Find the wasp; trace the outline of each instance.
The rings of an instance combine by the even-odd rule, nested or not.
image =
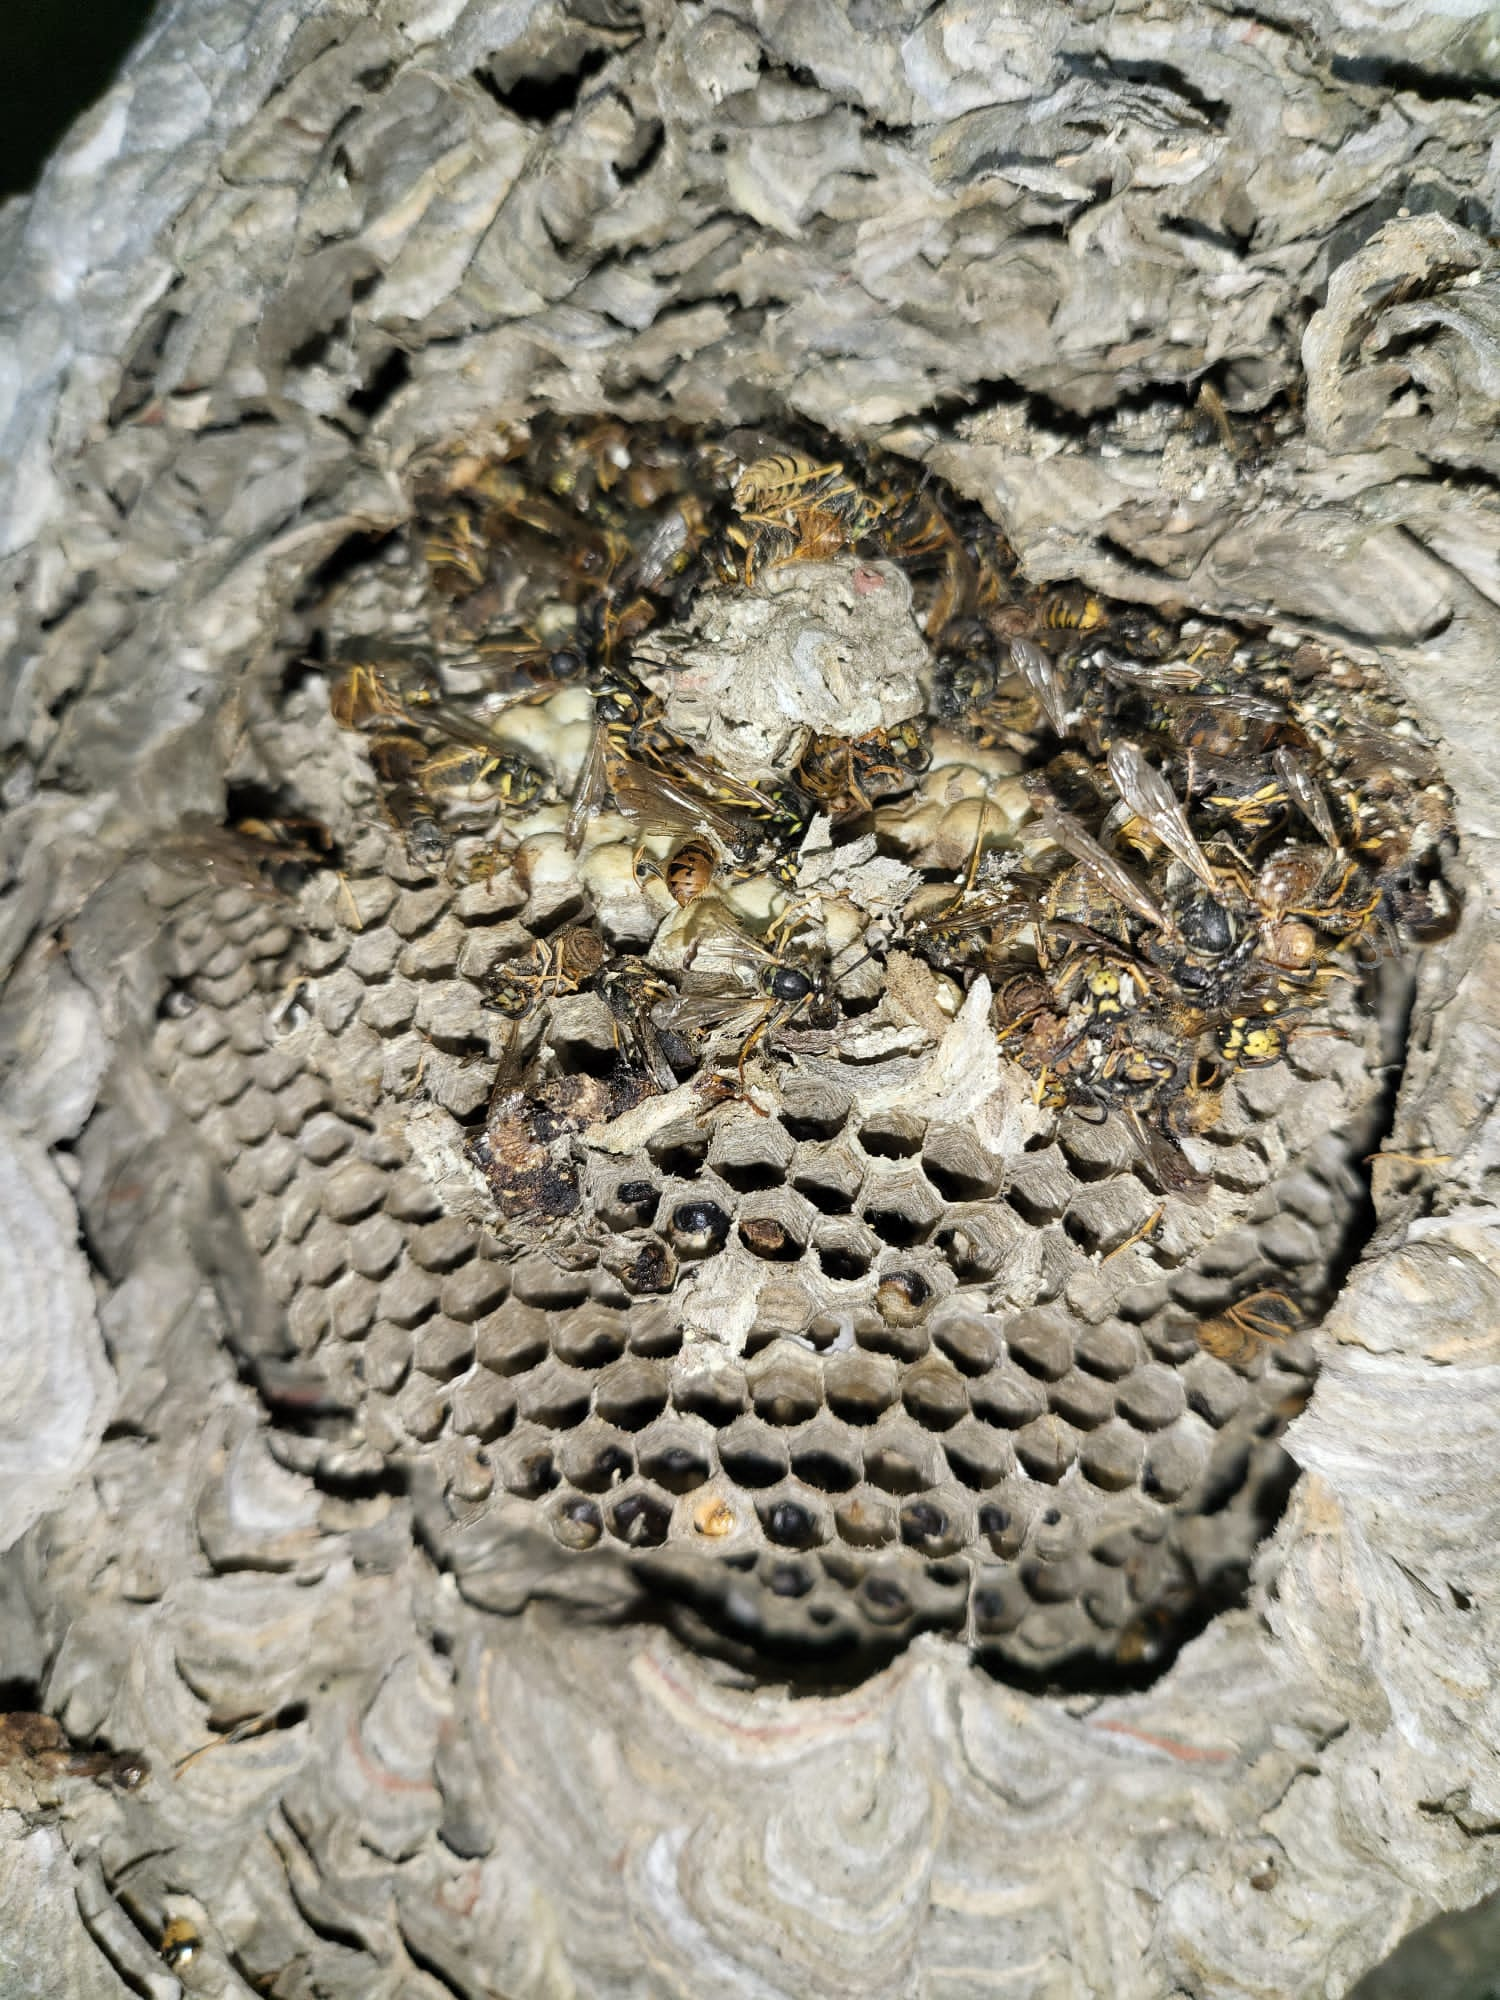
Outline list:
[[[606,962],[605,946],[593,931],[580,925],[564,929],[550,939],[535,939],[524,959],[504,962],[490,971],[487,1003],[512,1019],[525,1018],[546,999],[576,992],[594,979]]]
[[[628,1036],[637,1064],[663,1093],[677,1085],[677,1070],[672,1061],[674,1054],[684,1072],[694,1066],[691,1048],[673,1029],[659,1029],[654,1012],[673,999],[673,990],[664,980],[653,974],[636,958],[619,958],[599,975],[597,985],[615,1023],[617,1042],[621,1029]]]
[[[798,787],[836,821],[870,811],[876,802],[909,789],[913,781],[931,762],[919,726],[908,720],[888,729],[876,729],[856,738],[814,733],[803,747],[793,771]]]
[[[103,1786],[126,1792],[139,1789],[150,1776],[150,1761],[141,1754],[77,1749],[56,1719],[42,1712],[10,1711],[0,1715],[0,1762],[13,1762],[29,1767],[39,1775],[87,1778]]]
[[[475,640],[466,657],[490,676],[489,694],[503,696],[518,694],[529,700],[545,699],[562,686],[579,681],[587,671],[587,655],[581,643],[549,640],[533,626],[525,623],[500,633],[486,632]]]
[[[1037,808],[1039,826],[1044,836],[1069,853],[1108,895],[1159,930],[1170,933],[1174,927],[1170,913],[1154,892],[1115,856],[1107,851],[1075,817],[1057,806],[1048,788],[1034,781],[1028,785]]]
[[[1108,747],[1107,770],[1132,821],[1139,822],[1213,893],[1218,888],[1217,878],[1168,782],[1145,759],[1138,746],[1127,739],[1118,739]]]
[[[1241,691],[1219,692],[1203,690],[1185,695],[1160,694],[1155,698],[1162,712],[1164,731],[1180,749],[1229,760],[1259,757],[1270,747],[1278,732],[1287,727],[1288,713],[1284,706],[1261,695]]]
[[[1233,1068],[1242,1069],[1268,1067],[1280,1061],[1286,1053],[1286,1034],[1276,1019],[1234,1016],[1215,1031],[1215,1038],[1220,1054]]]
[[[889,489],[866,523],[868,532],[879,528],[879,541],[889,557],[911,571],[937,573],[926,612],[923,628],[930,639],[977,611],[981,594],[977,563],[946,513],[929,493],[919,489],[902,494]]]
[[[991,961],[1021,926],[1040,915],[1040,905],[1010,884],[971,890],[934,888],[916,893],[902,914],[902,940],[910,949],[939,970],[950,971],[981,965]]]
[[[472,514],[467,508],[456,505],[443,511],[428,529],[423,539],[422,552],[433,588],[441,596],[455,599],[471,595],[485,583],[489,574],[490,550]]]
[[[1073,710],[1074,691],[1071,679],[1054,658],[1028,638],[1019,637],[1012,640],[1010,650],[1013,663],[1023,676],[1050,726],[1059,737],[1067,737]]]
[[[441,690],[431,659],[422,651],[362,646],[343,650],[333,664],[339,669],[329,684],[329,710],[338,725],[351,730],[383,729],[412,721],[414,710],[422,710],[438,700]]]
[[[484,749],[468,744],[449,744],[432,750],[410,731],[390,731],[372,738],[369,748],[372,766],[380,783],[383,802],[393,822],[404,832],[412,859],[425,867],[438,864],[447,852],[447,841],[440,824],[440,811],[459,812],[485,807],[523,809],[535,800],[547,782],[546,774],[524,759],[498,748]]]
[[[853,482],[841,461],[818,462],[798,451],[767,454],[744,466],[732,488],[738,519],[726,527],[719,571],[749,589],[763,569],[792,560],[825,559],[866,539],[880,517],[880,507]]]
[[[409,858],[417,865],[431,870],[441,866],[449,846],[432,802],[419,781],[429,753],[418,738],[405,732],[391,732],[375,737],[370,744],[371,763],[380,784],[382,802],[391,820],[404,835]]]
[[[158,1947],[159,1955],[170,1968],[184,1967],[199,1956],[202,1946],[202,1939],[196,1928],[187,1918],[179,1916],[170,1920],[162,1932]]]
[[[798,938],[800,912],[788,912],[767,935],[767,943],[753,937],[714,904],[700,903],[695,907],[703,913],[701,935],[686,966],[681,991],[667,1014],[671,1027],[691,1033],[705,1030],[710,1036],[743,1034],[737,1066],[743,1089],[745,1066],[752,1051],[801,1016],[812,1029],[834,1027],[839,1014],[832,963],[826,948]]]
[[[1320,930],[1347,939],[1362,939],[1380,907],[1381,893],[1356,860],[1341,853],[1298,846],[1282,847],[1262,864],[1254,880],[1253,895],[1262,914],[1273,926],[1287,919],[1300,919]]]
[[[657,874],[679,907],[686,907],[708,891],[719,868],[720,852],[710,840],[695,836],[677,843],[661,868],[652,862],[637,861],[637,875]]]
[[[1222,1313],[1200,1322],[1196,1329],[1198,1344],[1207,1352],[1230,1365],[1244,1366],[1255,1360],[1267,1345],[1281,1342],[1295,1332],[1302,1317],[1299,1308],[1287,1295],[1277,1290],[1260,1290],[1233,1304]]]

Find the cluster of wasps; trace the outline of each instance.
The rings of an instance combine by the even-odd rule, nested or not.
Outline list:
[[[697,945],[672,973],[609,942],[588,915],[520,950],[494,974],[488,999],[517,1029],[496,1095],[527,1110],[529,1135],[483,1157],[504,1211],[568,1213],[578,1195],[549,1142],[689,1080],[709,1105],[748,1094],[747,1063],[769,1070],[841,1023],[845,973],[899,948],[959,993],[986,978],[999,1048],[1029,1073],[1040,1105],[1127,1121],[1162,1192],[1201,1188],[1180,1141],[1211,1126],[1233,1072],[1280,1061],[1293,1036],[1316,1031],[1340,982],[1451,921],[1440,866],[1453,837],[1451,804],[1430,752],[1372,679],[1324,654],[1106,604],[1075,587],[1034,588],[989,517],[902,458],[838,450],[827,437],[548,417],[427,465],[415,489],[432,620],[429,647],[349,647],[331,666],[334,716],[365,736],[384,805],[415,861],[437,873],[459,832],[480,831],[502,857],[510,828],[549,805],[576,850],[605,811],[638,829],[637,868],[697,914]],[[850,737],[807,730],[789,773],[739,776],[669,727],[662,669],[646,635],[685,618],[700,591],[752,591],[778,566],[843,556],[900,565],[931,656],[919,715]],[[883,923],[798,897],[799,850],[820,814],[837,843],[868,832],[953,749],[1009,755],[1032,801],[1018,844],[987,841],[983,808],[968,867],[924,876],[905,908]],[[528,1072],[521,1056],[551,1004],[586,989],[601,997],[616,1028],[616,1067],[605,1079]],[[553,770],[514,723],[571,687],[589,704],[589,742],[577,773]],[[734,891],[757,878],[776,892],[754,917]]]

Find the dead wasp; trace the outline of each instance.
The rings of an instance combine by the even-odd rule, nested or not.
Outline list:
[[[918,891],[905,906],[901,920],[902,944],[936,968],[947,971],[984,964],[1010,941],[1018,928],[1042,914],[1039,903],[1009,884],[966,891],[960,887],[943,889],[934,884]]]
[[[524,624],[497,631],[488,631],[477,636],[467,650],[465,664],[471,663],[486,673],[488,696],[515,696],[533,701],[547,698],[559,687],[579,681],[587,671],[586,648],[559,633],[550,641],[532,625]]]
[[[622,1029],[628,1038],[637,1066],[649,1075],[658,1090],[665,1092],[677,1087],[677,1066],[686,1071],[693,1067],[692,1049],[672,1028],[659,1028],[653,1012],[673,1000],[673,988],[636,958],[621,957],[608,964],[597,978],[597,989],[609,1009],[618,1033]],[[671,1057],[679,1059],[675,1068]]]
[[[1073,712],[1074,689],[1070,678],[1055,659],[1030,639],[1019,637],[1011,641],[1011,659],[1027,682],[1050,726],[1059,737],[1068,736]]]
[[[1273,766],[1289,797],[1330,848],[1339,846],[1339,837],[1329,803],[1305,755],[1288,745],[1278,745],[1272,752]]]
[[[839,1018],[832,961],[826,948],[799,937],[800,912],[787,912],[767,934],[767,942],[751,936],[720,907],[705,901],[694,906],[700,915],[699,933],[685,968],[680,994],[667,1011],[668,1025],[682,1032],[706,1034],[710,1041],[722,1036],[743,1035],[736,1065],[743,1085],[745,1065],[753,1049],[801,1016],[811,1028],[831,1028]]]
[[[676,843],[663,866],[639,857],[635,869],[638,878],[654,875],[661,879],[675,902],[681,907],[685,907],[707,892],[720,866],[721,854],[712,842],[698,835]]]
[[[1255,875],[1252,892],[1256,905],[1269,925],[1297,918],[1325,932],[1356,943],[1367,934],[1381,903],[1381,891],[1356,860],[1338,851],[1288,845],[1266,859]]]
[[[923,627],[929,639],[977,611],[980,596],[978,570],[974,557],[935,498],[920,488],[902,493],[887,488],[867,524],[867,532],[873,532],[886,555],[914,574],[935,573],[936,579],[925,614]]]
[[[1211,866],[1189,824],[1186,815],[1166,779],[1147,762],[1138,745],[1122,737],[1109,746],[1106,762],[1109,775],[1131,820],[1140,822],[1158,842],[1185,864],[1212,893],[1218,886]]]
[[[1288,712],[1283,705],[1259,695],[1237,690],[1223,693],[1204,691],[1181,695],[1159,694],[1153,698],[1160,709],[1165,732],[1180,749],[1227,759],[1261,756],[1288,722]]]
[[[437,700],[442,690],[430,657],[421,651],[362,643],[342,648],[331,664],[335,671],[329,685],[329,709],[335,721],[348,730],[384,729],[414,720],[413,712],[423,710]]]
[[[460,504],[443,510],[427,529],[422,542],[422,553],[433,589],[443,597],[458,598],[470,595],[481,587],[488,577],[491,552],[472,513]]]
[[[19,1710],[0,1713],[0,1763],[15,1763],[47,1778],[80,1777],[123,1792],[138,1790],[150,1776],[150,1762],[142,1753],[78,1749],[55,1718],[45,1713]]]
[[[919,727],[908,720],[889,729],[879,728],[854,738],[812,733],[800,754],[793,774],[799,789],[836,822],[870,811],[876,802],[905,792],[931,761]]]
[[[599,974],[607,959],[604,944],[591,929],[573,925],[551,937],[534,939],[526,956],[503,962],[492,968],[487,981],[486,1003],[511,1018],[520,1019],[534,1011],[544,1000],[579,991]]]
[[[880,517],[880,509],[845,471],[842,461],[818,462],[795,450],[764,455],[744,466],[732,486],[733,501],[738,518],[725,529],[719,561],[720,573],[750,589],[763,569],[786,561],[827,559],[866,538]]]
[[[1268,1346],[1285,1340],[1296,1331],[1302,1316],[1294,1301],[1278,1290],[1259,1290],[1226,1308],[1224,1312],[1200,1322],[1195,1329],[1198,1343],[1207,1353],[1232,1366],[1246,1366],[1255,1360]]]
[[[1170,931],[1173,927],[1170,913],[1157,897],[1121,862],[1100,845],[1080,822],[1056,805],[1049,792],[1038,784],[1030,787],[1036,807],[1042,833],[1074,858],[1108,894],[1159,930]]]

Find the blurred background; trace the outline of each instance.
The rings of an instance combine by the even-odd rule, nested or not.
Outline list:
[[[0,199],[28,191],[45,160],[72,120],[103,92],[151,12],[150,0],[3,0],[5,59],[0,68]]]

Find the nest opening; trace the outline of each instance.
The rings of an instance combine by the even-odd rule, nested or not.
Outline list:
[[[388,1464],[445,1467],[431,1547],[493,1497],[532,1500],[561,1565],[607,1550],[672,1597],[696,1634],[758,1659],[878,1660],[918,1629],[966,1631],[981,1659],[1028,1684],[1115,1686],[1156,1670],[1236,1592],[1295,1475],[1276,1439],[1310,1390],[1310,1336],[1370,1229],[1367,1157],[1388,1130],[1411,1002],[1408,951],[1451,925],[1452,806],[1428,747],[1372,671],[1268,632],[1153,614],[1026,578],[984,513],[900,458],[782,422],[741,433],[546,415],[433,451],[410,468],[408,523],[353,539],[322,564],[297,601],[298,643],[253,720],[254,771],[234,771],[211,895],[173,896],[153,1060],[222,1170],[266,1274],[275,1344],[297,1353],[296,1406],[267,1391],[274,1421],[330,1443],[319,1476],[374,1422]],[[460,1432],[484,1467],[483,1491],[446,1454]],[[363,394],[395,394],[401,371],[389,357]]]

